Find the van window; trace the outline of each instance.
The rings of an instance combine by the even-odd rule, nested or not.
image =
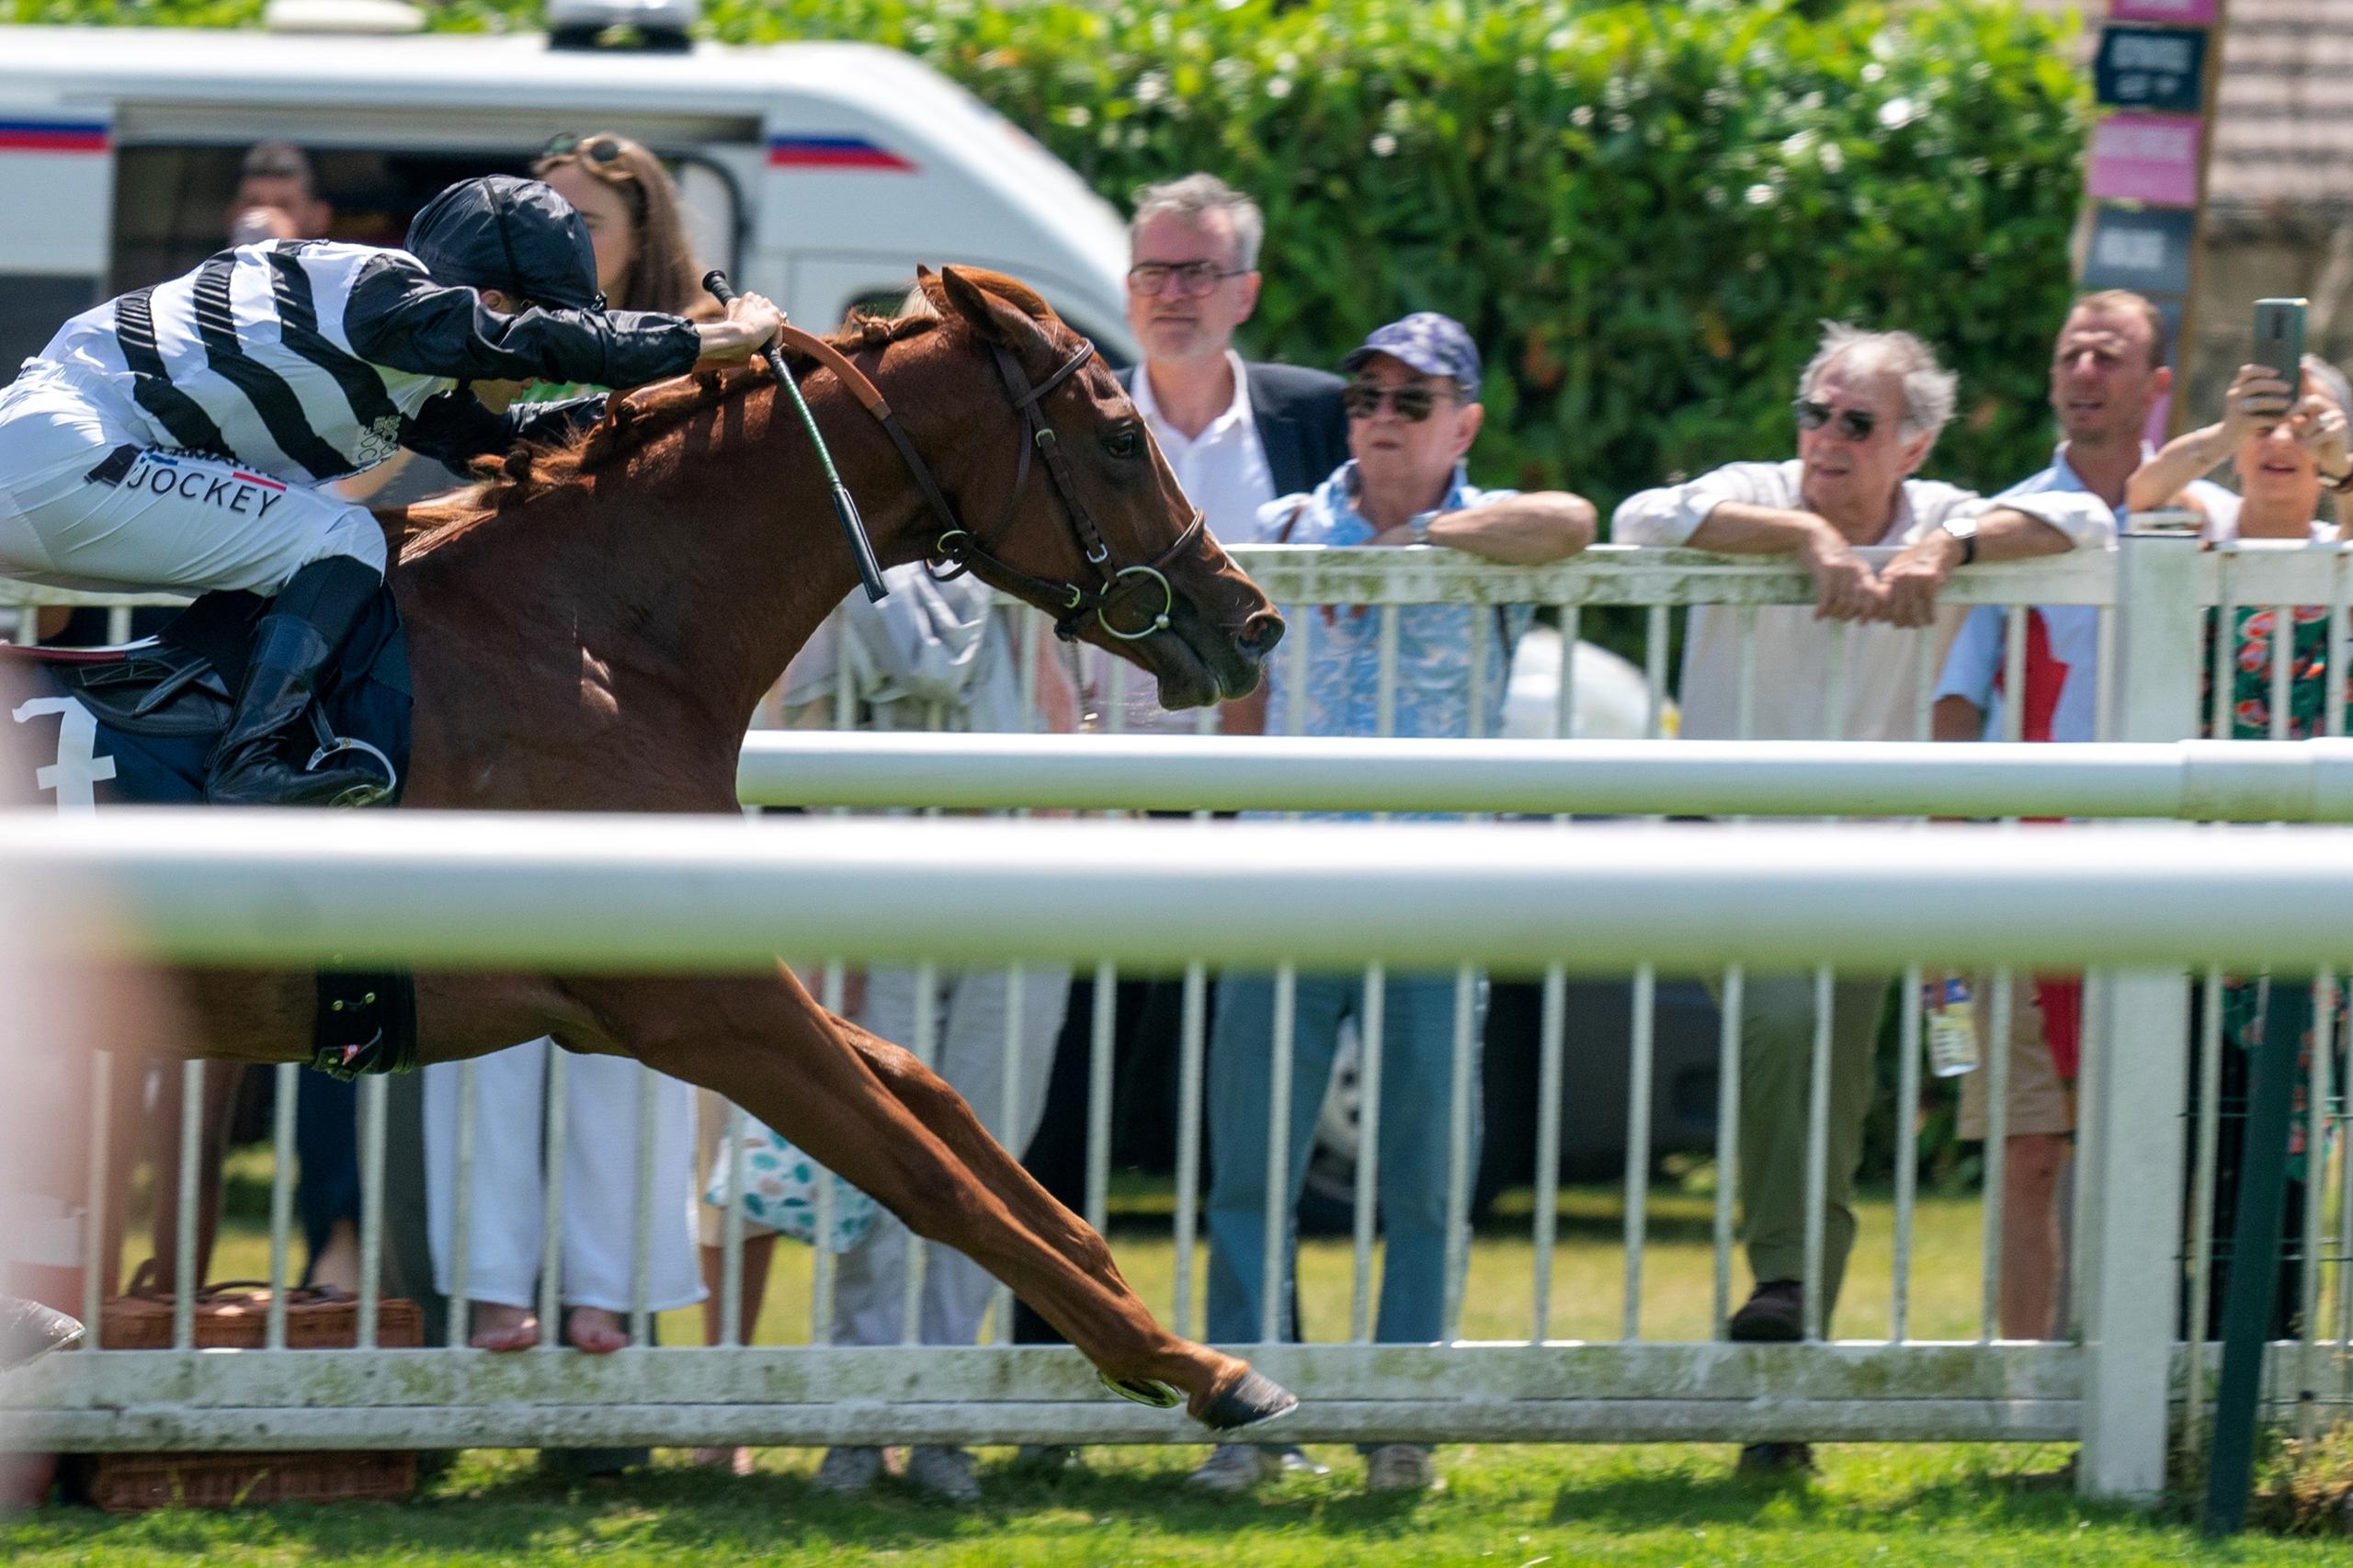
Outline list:
[[[111,287],[114,293],[140,288],[185,272],[222,248],[245,146],[239,144],[148,144],[126,146],[118,152]],[[538,148],[507,147],[475,152],[311,149],[318,195],[334,209],[327,238],[371,245],[398,245],[415,212],[448,184],[490,173],[528,175]],[[690,210],[689,230],[704,266],[733,267],[741,220],[734,186],[723,171],[697,157],[668,161]]]
[[[40,352],[65,320],[97,303],[99,296],[91,278],[82,275],[42,275],[9,274],[0,285],[0,384],[14,380],[23,360]]]

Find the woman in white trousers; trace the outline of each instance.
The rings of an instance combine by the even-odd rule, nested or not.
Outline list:
[[[641,1099],[652,1081],[652,1221],[644,1304],[656,1312],[689,1305],[702,1299],[693,1230],[694,1099],[692,1086],[620,1056],[565,1054],[561,1074],[564,1130],[558,1192],[546,1187],[550,1064],[560,1050],[544,1038],[477,1059],[464,1292],[473,1306],[472,1345],[485,1349],[524,1349],[539,1342],[536,1309],[546,1226],[559,1228],[558,1298],[567,1310],[564,1342],[589,1352],[615,1351],[630,1343],[626,1317],[633,1303],[642,1113]],[[438,1290],[452,1292],[460,1077],[468,1063],[430,1064],[424,1071],[428,1232]]]

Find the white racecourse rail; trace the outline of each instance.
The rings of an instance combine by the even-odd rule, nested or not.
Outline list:
[[[499,824],[487,845],[453,818],[415,825],[441,843],[386,858],[351,838],[347,904],[280,919],[264,899],[225,907],[219,876],[117,817],[115,834],[7,831],[30,852],[137,864],[156,939],[190,960],[317,953],[333,913],[337,952],[404,952],[418,960],[740,966],[779,950],[925,959],[1055,957],[1185,974],[1173,1299],[1152,1303],[1180,1330],[1198,1332],[1199,1116],[1209,966],[1221,960],[1428,963],[1432,930],[1461,967],[1543,975],[1532,1300],[1522,1343],[1409,1347],[1369,1344],[1375,1236],[1370,1161],[1359,1162],[1349,1342],[1251,1351],[1304,1394],[1300,1438],[2086,1438],[2086,1488],[2143,1497],[2158,1488],[2170,1413],[2195,1437],[2211,1366],[2204,1309],[2217,1156],[2219,1010],[2207,1008],[2190,1156],[2178,1133],[2188,1100],[2187,971],[2325,971],[2341,962],[2336,832],[1788,830],[1504,825],[1118,829],[1101,824],[848,824],[605,832],[585,860],[534,825]],[[1649,1216],[1654,999],[1662,969],[1705,968],[1736,994],[1746,964],[1898,969],[1961,961],[2093,965],[2076,1203],[2074,1337],[2053,1345],[1997,1342],[2002,1162],[1988,1162],[1980,1326],[1975,1342],[1925,1344],[1911,1327],[1920,1017],[1903,1007],[1894,1214],[1892,1262],[1883,1338],[1774,1346],[1645,1342],[1642,1274]],[[2353,575],[2336,547],[2209,551],[2154,536],[2104,552],[1961,573],[1946,602],[2097,606],[2105,683],[2098,749],[1881,746],[1879,765],[1840,767],[1859,746],[1686,744],[1683,766],[1646,746],[1396,747],[1375,767],[1276,739],[1256,761],[1217,742],[1172,763],[1158,738],[1106,741],[1100,764],[1013,739],[759,738],[745,755],[746,800],[813,805],[1454,810],[1553,814],[2178,815],[2245,820],[2342,820],[2341,746],[2196,747],[2205,609],[2238,604],[2320,606],[2343,648]],[[82,1448],[332,1446],[608,1441],[1190,1440],[1185,1423],[1102,1400],[1069,1353],[999,1344],[974,1349],[649,1348],[611,1358],[388,1352],[73,1357],[0,1386],[47,1437]],[[1697,554],[1601,549],[1556,568],[1498,568],[1428,551],[1237,551],[1280,603],[1380,606],[1388,642],[1403,603],[1538,603],[1574,645],[1587,611],[1634,606],[1644,634],[1633,734],[1673,734],[1668,630],[1675,605],[1809,603],[1800,573]],[[1565,980],[1572,966],[1632,972],[1622,1310],[1616,1339],[1559,1343],[1552,1267],[1576,1249],[1555,1232]],[[2334,1202],[2306,1205],[2302,1340],[2274,1347],[2275,1390],[2308,1426],[2348,1396],[2347,1170],[2336,1164]],[[1107,1214],[1111,1019],[1100,1004],[1093,1018],[1087,1214]],[[1565,660],[1533,726],[1516,675],[1514,733],[1590,733],[1583,659]],[[405,922],[396,890],[404,868],[474,845],[465,893]],[[1986,1062],[1993,1142],[2005,1131],[2008,972],[1995,973]],[[1718,1169],[1730,1171],[1738,1139],[1738,1008],[1722,1028]],[[1714,1204],[1714,1322],[1733,1302],[1734,1194],[1720,1180]],[[2310,1108],[2312,1147],[2325,1150],[2344,1119],[2325,1041]],[[595,918],[592,880],[643,874],[648,891],[627,922]],[[381,1191],[384,1085],[362,1090],[364,1185]],[[282,873],[345,824],[309,824],[269,846]],[[286,1273],[291,1160],[278,1164],[273,1273]],[[1107,731],[1125,724],[1123,665],[1089,698]],[[958,867],[963,922],[919,926]],[[817,1256],[812,1337],[829,1338],[831,1267]],[[1449,1324],[1456,1323],[1471,1237],[1457,1221]],[[2330,662],[2326,734],[2343,734],[2343,661]],[[1451,1210],[1466,1210],[1467,1138],[1457,1132]],[[1808,1175],[1821,1189],[1824,1110],[1816,1095]],[[2021,686],[2024,618],[2010,617],[2008,688]],[[2191,1236],[2171,1218],[2193,1156]],[[1279,658],[1307,658],[1314,631],[1305,616]],[[847,683],[830,705],[843,730],[861,718]],[[381,1204],[362,1213],[368,1258],[381,1246]],[[944,780],[929,744],[978,765]],[[1461,1008],[1457,1085],[1477,1051]],[[2131,1071],[2105,1072],[2110,1040],[2130,1041]],[[278,1147],[291,1147],[291,1094],[281,1092]],[[1915,692],[1915,738],[1927,740],[1930,685]]]

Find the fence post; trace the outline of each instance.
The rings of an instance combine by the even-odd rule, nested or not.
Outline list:
[[[2078,1244],[2077,1278],[2083,1284],[2083,1444],[2077,1484],[2085,1495],[2154,1504],[2164,1491],[2169,1437],[2171,1369],[2181,1286],[2178,1196],[2183,1184],[2189,1017],[2187,974],[2178,969],[2118,971],[2093,978],[2106,1003],[2091,1012],[2106,1025],[2084,1075],[2082,1169],[2092,1188]],[[2202,642],[2197,537],[2135,519],[2116,551],[2115,740],[2174,743],[2195,735]]]

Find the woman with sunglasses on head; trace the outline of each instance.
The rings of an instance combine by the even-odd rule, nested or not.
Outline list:
[[[108,301],[71,319],[0,396],[0,576],[99,591],[244,590],[271,597],[229,724],[208,763],[207,799],[222,804],[315,804],[381,800],[389,783],[373,764],[306,768],[295,733],[320,679],[384,583],[386,540],[369,512],[329,487],[409,448],[449,460],[497,450],[577,415],[577,409],[497,415],[473,393],[537,380],[636,385],[706,365],[742,364],[775,334],[782,317],[768,301],[748,296],[722,321],[693,324],[675,314],[608,312],[585,222],[547,185],[495,175],[450,186],[417,214],[403,251],[327,242],[265,240],[229,248],[182,277]]]
[[[564,198],[584,217],[595,252],[599,286],[616,309],[708,319],[720,314],[720,306],[701,287],[702,269],[692,254],[679,193],[664,165],[635,140],[610,134],[568,135],[554,137],[533,165],[533,175]]]

